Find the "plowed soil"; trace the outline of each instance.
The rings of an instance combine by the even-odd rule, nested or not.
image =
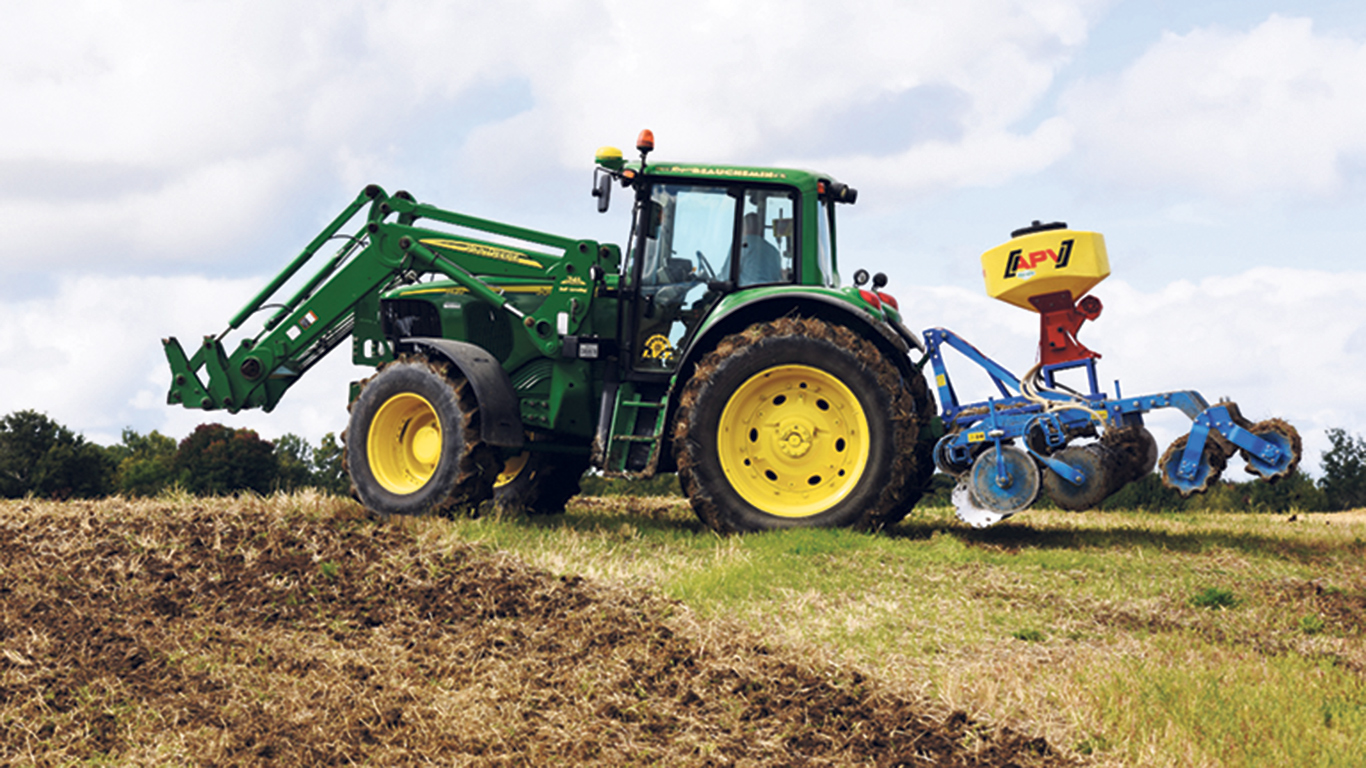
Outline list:
[[[88,503],[0,502],[0,764],[188,764],[699,765],[1051,766],[1068,763],[1043,740],[932,709],[849,669],[824,666],[747,634],[698,622],[685,608],[641,591],[540,572],[509,556],[462,544],[441,543],[421,526],[372,522],[351,502],[308,495],[281,498]]]

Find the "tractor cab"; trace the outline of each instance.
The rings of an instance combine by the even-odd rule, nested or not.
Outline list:
[[[622,267],[619,285],[628,308],[623,311],[622,343],[629,356],[632,374],[672,374],[703,321],[724,297],[743,290],[799,284],[833,287],[839,282],[834,270],[831,198],[822,193],[827,182],[806,171],[673,163],[646,163],[647,155],[653,148],[653,134],[644,130],[638,142],[641,160],[628,166],[617,148],[605,147],[597,152],[598,176],[593,192],[601,212],[607,210],[613,178],[635,191],[632,237]]]
[[[633,369],[648,372],[672,371],[679,360],[679,353],[720,298],[740,289],[792,283],[796,274],[794,212],[799,195],[796,190],[755,187],[713,182],[683,182],[662,178],[642,187],[636,239],[624,266],[623,283],[634,295],[630,338]]]

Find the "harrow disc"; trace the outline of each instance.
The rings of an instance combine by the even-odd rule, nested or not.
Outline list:
[[[974,498],[966,474],[952,491],[951,498],[954,505],[956,514],[959,519],[975,528],[986,528],[999,522],[1012,514],[993,510],[985,508]]]
[[[1280,457],[1274,462],[1255,456],[1246,450],[1240,450],[1240,454],[1247,462],[1247,471],[1260,476],[1269,481],[1274,481],[1287,476],[1294,472],[1302,456],[1302,444],[1300,436],[1295,428],[1281,419],[1268,419],[1245,428],[1262,440],[1276,445],[1281,451]]]
[[[1185,498],[1197,493],[1204,493],[1218,479],[1226,465],[1227,456],[1215,434],[1211,432],[1205,444],[1200,461],[1192,478],[1183,478],[1178,475],[1183,454],[1187,445],[1189,435],[1183,435],[1175,440],[1168,448],[1159,462],[1163,484],[1178,491]]]
[[[1040,486],[1040,473],[1033,459],[1022,450],[1009,446],[999,448],[1003,461],[1004,475],[998,474],[997,447],[992,447],[980,454],[975,461],[968,479],[971,495],[982,507],[1006,514],[1012,514],[1029,506],[1036,499]]]
[[[1080,470],[1086,475],[1086,479],[1078,486],[1051,470],[1044,472],[1042,480],[1044,492],[1059,508],[1071,511],[1082,511],[1096,506],[1108,496],[1110,491],[1111,474],[1107,467],[1110,463],[1107,459],[1109,451],[1101,445],[1095,443],[1085,446],[1070,446],[1053,453],[1052,457]]]

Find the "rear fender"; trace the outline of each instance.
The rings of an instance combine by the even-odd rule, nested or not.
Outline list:
[[[667,423],[672,425],[679,394],[703,356],[714,348],[726,335],[739,332],[755,323],[770,321],[786,316],[812,317],[845,326],[874,342],[882,352],[889,357],[905,376],[910,376],[914,366],[908,355],[911,347],[898,331],[890,327],[882,320],[842,298],[822,293],[786,291],[759,296],[727,306],[724,302],[697,337],[690,343],[681,362],[670,399]],[[658,471],[672,471],[676,469],[670,440],[666,440],[662,446]]]
[[[418,337],[401,339],[401,344],[442,358],[454,365],[470,383],[479,405],[482,438],[487,444],[500,447],[519,448],[523,446],[524,434],[520,413],[520,406],[510,379],[497,358],[479,346],[470,343],[446,339]]]
[[[873,341],[907,373],[911,364],[908,355],[911,348],[901,334],[879,318],[839,296],[813,292],[783,292],[757,296],[749,300],[730,304],[725,301],[707,321],[703,330],[689,345],[680,364],[678,382],[682,382],[689,378],[698,361],[726,335],[740,331],[754,323],[768,321],[791,315],[817,318],[848,327]]]

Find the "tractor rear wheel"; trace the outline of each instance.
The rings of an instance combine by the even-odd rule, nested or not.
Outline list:
[[[920,410],[895,365],[873,344],[847,328],[812,319],[784,318],[728,336],[700,362],[681,396],[673,439],[682,486],[700,519],[720,533],[806,526],[877,528],[900,519],[921,492],[927,451],[918,449]]]
[[[367,382],[353,406],[346,434],[346,462],[357,498],[369,509],[384,514],[423,514],[461,507],[472,507],[491,496],[493,480],[497,471],[492,452],[480,438],[477,403],[467,381],[440,365],[419,357],[406,357],[389,364]]]
[[[506,461],[493,486],[493,497],[498,508],[503,511],[536,515],[560,514],[569,500],[580,492],[580,479],[589,466],[589,455],[554,454],[526,451]]]

